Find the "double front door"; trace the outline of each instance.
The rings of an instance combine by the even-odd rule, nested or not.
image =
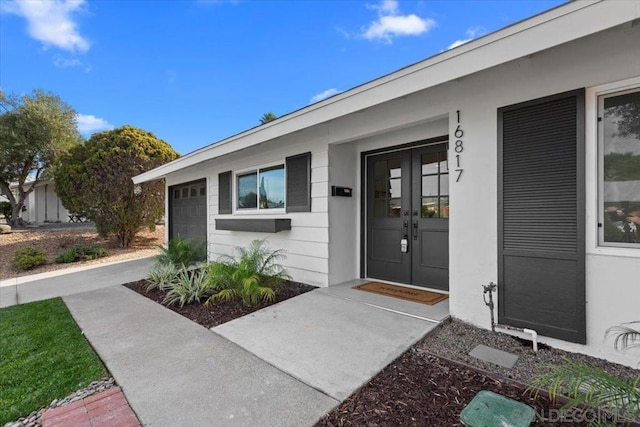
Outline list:
[[[449,174],[446,142],[423,147],[367,156],[367,252],[366,273],[368,277],[448,291],[449,240],[448,235],[449,201]]]

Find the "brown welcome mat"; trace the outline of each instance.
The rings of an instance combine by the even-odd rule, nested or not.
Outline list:
[[[429,291],[400,286],[377,282],[371,282],[355,286],[352,288],[365,291],[402,299],[429,305],[433,305],[448,298],[448,295]]]

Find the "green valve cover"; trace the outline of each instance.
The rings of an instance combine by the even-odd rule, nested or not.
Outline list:
[[[473,427],[528,427],[534,419],[535,413],[533,408],[525,404],[492,392],[483,390],[479,392],[467,406],[463,410],[460,415],[460,419],[466,426]]]

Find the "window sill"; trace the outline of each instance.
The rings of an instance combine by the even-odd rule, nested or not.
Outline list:
[[[291,230],[291,219],[277,218],[262,219],[250,218],[235,218],[233,219],[215,219],[215,225],[217,230],[242,231],[272,233],[277,233],[281,231]]]

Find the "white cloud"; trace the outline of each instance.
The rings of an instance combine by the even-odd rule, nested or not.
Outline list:
[[[465,33],[468,38],[457,40],[448,46],[447,50],[453,49],[466,43],[476,38],[485,34],[487,30],[480,26],[472,27],[467,29]]]
[[[43,1],[35,0],[31,1],[19,0],[6,1],[3,7],[3,12],[14,14],[26,19],[28,26],[28,32],[31,37],[39,41],[46,47],[53,46],[63,50],[82,53],[89,50],[90,44],[77,30],[77,25],[72,16],[83,8],[85,0],[59,0]]]
[[[77,126],[78,124],[78,130],[83,134],[89,134],[93,133],[97,131],[113,129],[114,126],[107,122],[105,119],[99,118],[93,115],[78,114],[76,116]]]
[[[362,29],[361,36],[369,40],[381,40],[386,43],[391,44],[394,37],[401,36],[420,35],[430,30],[436,26],[436,21],[429,18],[422,18],[414,14],[404,15],[399,14],[398,4],[397,0],[384,0],[376,5],[367,5],[367,7],[377,11],[378,15],[378,19],[370,23],[367,27]]]
[[[330,88],[313,96],[310,100],[311,105],[312,104],[318,102],[325,99],[342,92],[342,91],[339,90],[335,88]]]
[[[78,59],[69,59],[58,57],[56,57],[53,63],[55,67],[62,68],[70,68],[79,67],[83,66],[83,62]]]

